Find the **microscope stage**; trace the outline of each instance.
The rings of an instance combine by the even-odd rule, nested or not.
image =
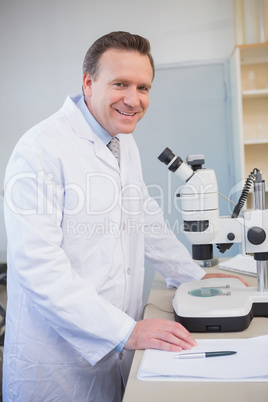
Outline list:
[[[242,331],[248,327],[253,317],[262,316],[268,316],[268,292],[260,293],[255,287],[246,287],[240,280],[233,278],[212,278],[193,282],[183,283],[177,290],[173,299],[173,305],[175,320],[185,326],[191,332],[223,332]]]

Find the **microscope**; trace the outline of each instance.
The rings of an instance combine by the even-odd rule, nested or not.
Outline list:
[[[205,261],[213,260],[213,245],[216,245],[222,254],[235,243],[240,243],[244,254],[253,254],[257,269],[257,288],[247,287],[237,278],[214,278],[185,283],[178,287],[172,302],[174,311],[175,320],[183,325],[191,332],[219,332],[242,331],[248,327],[253,317],[268,316],[268,212],[265,208],[265,182],[260,171],[256,168],[252,171],[246,181],[240,197],[231,216],[219,216],[218,187],[215,172],[211,169],[203,169],[204,155],[193,155],[188,157],[186,163],[167,147],[157,158],[162,162],[184,182],[178,197],[182,213],[183,225],[183,232],[187,239],[192,245],[192,256],[194,260]],[[244,210],[242,216],[239,215],[245,203],[252,184],[253,184],[254,209]]]

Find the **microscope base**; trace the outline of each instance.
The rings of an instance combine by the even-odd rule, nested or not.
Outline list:
[[[173,305],[175,320],[183,325],[191,332],[228,332],[241,331],[247,328],[254,317],[263,316],[268,317],[268,292],[262,293],[258,292],[256,288],[250,287],[246,287],[240,280],[233,278],[215,278],[182,284],[177,290],[173,299]]]

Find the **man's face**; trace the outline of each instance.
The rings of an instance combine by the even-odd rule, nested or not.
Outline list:
[[[90,111],[94,117],[105,130],[112,136],[121,133],[129,133],[133,132],[137,123],[144,115],[148,107],[149,101],[149,93],[153,76],[152,68],[148,56],[139,53],[135,51],[129,51],[113,49],[108,49],[102,56],[100,60],[100,69],[96,79],[94,81],[89,74],[85,74],[83,78],[83,84],[86,103]]]

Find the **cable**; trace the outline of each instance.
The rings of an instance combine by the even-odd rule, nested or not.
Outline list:
[[[234,202],[227,197],[225,196],[219,192],[218,191],[219,196],[220,196],[225,199],[229,202],[233,204],[234,205],[236,205]]]
[[[260,171],[256,168],[254,168],[252,172],[249,175],[246,181],[243,189],[237,204],[236,205],[232,214],[232,218],[237,218],[240,212],[244,205],[248,195],[251,186],[255,179],[256,173]]]
[[[145,311],[147,307],[151,307],[160,311],[172,314],[174,314],[174,312],[173,311],[169,311],[161,308],[158,306],[151,303],[148,303],[144,306],[142,314],[142,319],[144,319],[144,317]]]
[[[257,174],[261,171],[255,168],[253,170],[248,177],[245,183],[243,188],[239,199],[235,207],[231,216],[231,218],[237,218],[240,212],[244,205],[246,200],[252,184],[256,179]],[[224,252],[232,247],[233,243],[220,243],[215,245],[217,246],[217,247],[221,253],[225,253]],[[224,198],[228,199],[227,197],[223,196]],[[231,202],[233,201],[228,200]]]
[[[234,212],[233,210],[232,218],[237,218],[242,209],[246,200],[252,184],[255,180],[256,176],[256,174],[261,171],[255,167],[252,172],[249,175],[246,181],[238,202],[236,204],[231,200],[227,197],[219,192],[218,191],[218,195],[225,199],[229,202],[235,205]]]

